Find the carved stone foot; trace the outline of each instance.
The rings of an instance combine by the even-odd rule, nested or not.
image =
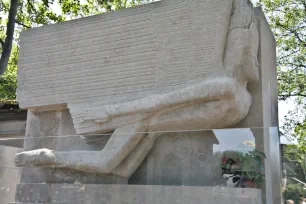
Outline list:
[[[28,165],[31,165],[40,166],[53,163],[55,159],[54,155],[52,151],[48,149],[38,149],[40,150],[36,150],[23,152],[16,154],[15,159],[15,163],[16,167],[20,167]]]

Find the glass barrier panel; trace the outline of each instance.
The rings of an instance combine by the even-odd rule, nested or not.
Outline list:
[[[241,129],[227,129],[150,132],[129,132],[83,135],[41,136],[24,138],[24,149],[1,146],[0,163],[0,195],[7,198],[6,203],[12,202],[23,203],[72,203],[116,203],[137,204],[178,203],[191,204],[202,203],[206,204],[233,203],[266,203],[266,172],[265,165],[267,158],[265,151],[263,128],[243,128]]]
[[[298,145],[298,141],[294,138],[287,135],[281,135],[282,161],[282,169],[283,167],[282,176],[282,191],[284,200],[289,204],[295,203],[298,204],[306,204],[306,165],[305,154]]]

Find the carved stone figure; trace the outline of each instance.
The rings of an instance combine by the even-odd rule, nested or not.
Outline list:
[[[252,5],[248,0],[234,0],[228,34],[227,41],[224,45],[224,61],[219,63],[223,66],[223,73],[216,77],[212,77],[178,90],[166,93],[149,96],[135,100],[112,105],[77,107],[67,104],[72,116],[75,128],[79,134],[91,133],[83,128],[83,123],[95,124],[99,127],[97,132],[102,133],[114,132],[102,151],[73,151],[69,152],[41,149],[23,152],[16,155],[15,159],[16,167],[31,164],[38,167],[45,167],[68,168],[83,171],[117,175],[128,178],[138,167],[152,147],[156,138],[164,131],[192,130],[211,129],[229,127],[243,120],[247,115],[252,103],[252,98],[247,89],[248,82],[259,80],[257,59],[259,39],[257,24]]]

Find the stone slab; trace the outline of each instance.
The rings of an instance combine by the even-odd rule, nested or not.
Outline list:
[[[255,189],[222,188],[216,187],[201,187],[179,186],[151,186],[115,185],[72,185],[54,184],[50,185],[46,184],[25,184],[18,187],[21,192],[24,188],[24,194],[30,198],[26,203],[32,203],[81,204],[87,203],[94,204],[161,204],[159,203],[176,204],[180,203],[189,204],[239,204],[261,204],[261,190]],[[49,189],[48,196],[48,201],[45,200],[45,195],[42,197],[43,201],[35,198],[28,189],[33,187],[36,185],[40,187],[44,185],[43,189]],[[17,203],[22,201],[17,199]]]
[[[210,77],[225,75],[225,70],[222,65],[225,45],[232,7],[232,0],[164,0],[145,5],[66,22],[54,25],[49,25],[24,31],[21,35],[21,47],[18,66],[18,84],[17,97],[21,108],[29,108],[52,105],[60,105],[68,103],[83,103],[100,101],[104,104],[110,104],[133,100],[154,94],[170,92]]]
[[[49,196],[50,186],[45,184],[18,184],[17,187],[15,199],[20,202],[48,202],[49,198]]]
[[[24,137],[19,137],[21,138],[14,138],[0,139],[0,145],[3,146],[14,147],[19,148],[23,148],[24,144]]]
[[[15,167],[13,158],[15,154],[21,152],[22,150],[18,148],[0,146],[0,204],[6,204],[9,202],[14,201],[15,194],[16,190],[16,186],[20,181],[20,169],[16,167]]]
[[[12,121],[8,121],[8,120],[6,121],[1,121],[0,124],[0,138],[5,137],[20,137],[24,136],[26,127],[26,120]]]
[[[144,185],[180,185],[189,186],[215,186],[219,180],[223,181],[221,168],[219,166],[219,158],[213,153],[213,146],[220,143],[213,132],[214,131],[201,131],[197,132],[165,133],[156,140],[152,149],[144,161],[129,180],[129,184]]]

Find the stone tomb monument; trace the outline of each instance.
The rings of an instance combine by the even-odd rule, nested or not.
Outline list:
[[[247,127],[264,127],[277,126],[277,102],[275,52],[275,41],[264,16],[260,9],[256,8],[247,0],[163,0],[154,3],[72,21],[27,30],[22,33],[18,77],[18,100],[21,107],[28,110],[26,134],[23,152],[16,155],[15,160],[16,166],[23,167],[21,182],[17,187],[16,202],[23,203],[98,203],[127,204],[146,203],[261,203],[261,189],[235,189],[213,188],[216,175],[220,176],[220,172],[212,172],[205,166],[198,164],[204,154],[204,162],[208,163],[213,153],[213,144],[218,144],[218,140],[210,129]],[[264,129],[261,133],[262,138],[267,137],[268,133]],[[264,138],[259,145],[265,152]]]

